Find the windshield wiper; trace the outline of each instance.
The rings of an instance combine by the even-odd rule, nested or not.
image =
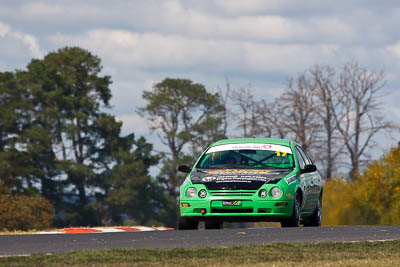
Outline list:
[[[198,168],[196,168],[196,171],[200,173],[208,174],[208,172],[200,169]]]
[[[268,169],[293,169],[293,167],[288,167],[290,168],[286,167],[272,166],[267,166]]]
[[[258,168],[247,165],[226,165],[221,168],[226,169],[231,169],[229,168],[234,169],[256,169]]]

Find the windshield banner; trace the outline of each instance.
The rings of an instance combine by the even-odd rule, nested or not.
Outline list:
[[[228,144],[211,147],[206,153],[207,154],[215,152],[234,150],[261,150],[278,151],[280,152],[292,154],[290,147],[280,145],[272,144],[247,143],[245,144]]]

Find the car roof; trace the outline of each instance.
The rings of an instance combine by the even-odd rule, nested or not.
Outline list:
[[[218,141],[212,144],[211,147],[220,145],[229,144],[233,144],[250,143],[254,143],[273,144],[282,145],[286,146],[290,146],[293,141],[291,140],[286,139],[270,138],[235,138],[231,139],[226,139]]]

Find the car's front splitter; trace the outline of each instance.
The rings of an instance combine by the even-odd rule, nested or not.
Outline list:
[[[188,218],[190,217],[196,220],[203,221],[209,220],[234,221],[277,221],[291,216],[293,209],[293,201],[287,200],[262,200],[256,201],[248,199],[234,199],[239,202],[237,206],[225,206],[223,201],[229,200],[216,199],[218,200],[191,200],[186,201],[184,200],[180,201],[180,213],[182,217]]]

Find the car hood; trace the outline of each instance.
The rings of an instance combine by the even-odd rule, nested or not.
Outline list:
[[[263,184],[268,183],[275,183],[289,174],[292,170],[281,170],[277,169],[271,170],[242,169],[220,169],[216,170],[203,170],[199,171],[195,170],[191,173],[191,180],[193,184],[204,184],[207,188],[211,190],[232,189],[234,190],[239,189],[256,190],[260,188]]]

